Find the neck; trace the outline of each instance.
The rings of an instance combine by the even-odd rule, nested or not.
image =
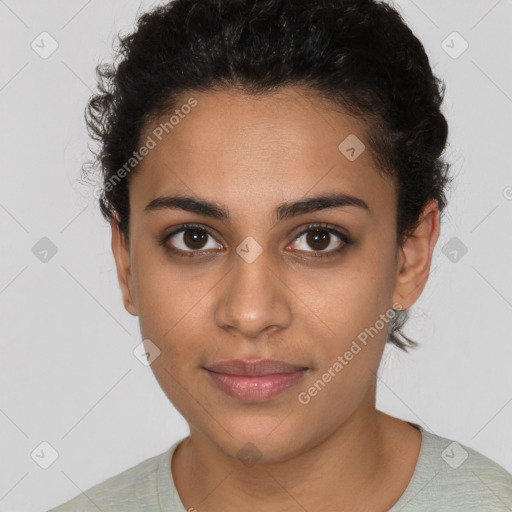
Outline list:
[[[375,409],[375,390],[370,396],[347,420],[328,436],[299,453],[279,462],[256,463],[250,467],[224,453],[198,431],[191,428],[190,438],[179,446],[173,458],[173,473],[175,484],[186,509],[211,512],[240,509],[250,511],[264,510],[268,511],[333,509],[341,511],[367,508],[371,503],[381,505],[386,500],[391,507],[405,489],[412,475],[419,451],[418,432],[412,435],[410,426]],[[413,451],[405,449],[404,437],[415,435],[416,444]],[[387,498],[381,492],[386,486]]]

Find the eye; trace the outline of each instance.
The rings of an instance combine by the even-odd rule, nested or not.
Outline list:
[[[199,256],[204,252],[214,251],[223,249],[223,247],[206,228],[201,225],[195,224],[184,224],[169,234],[164,235],[159,241],[165,249],[181,256]],[[353,243],[349,237],[329,224],[315,224],[309,226],[295,237],[293,244],[302,243],[302,248],[299,248],[298,252],[312,253],[310,255],[314,257],[329,257],[334,256],[346,249],[347,246]],[[309,250],[303,246],[307,245],[313,249]],[[337,242],[333,237],[338,238]]]
[[[194,252],[222,249],[223,247],[220,243],[216,242],[212,234],[202,226],[193,224],[183,225],[178,229],[167,235],[159,242],[173,252],[182,254],[187,252],[186,256],[192,256]],[[209,238],[213,238],[211,242],[208,241]]]
[[[317,224],[315,225],[310,225],[295,238],[294,244],[299,243],[299,251],[312,253],[313,256],[326,257],[334,255],[344,250],[346,246],[352,244],[352,240],[348,236],[329,225],[323,224]],[[312,250],[307,250],[306,246],[312,247]],[[326,254],[316,254],[314,253],[328,253]],[[334,235],[338,240],[333,239]]]

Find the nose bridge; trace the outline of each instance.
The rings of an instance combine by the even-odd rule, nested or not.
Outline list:
[[[261,333],[271,328],[284,328],[289,325],[291,318],[291,313],[284,284],[273,274],[278,271],[272,268],[267,253],[249,237],[239,245],[236,252],[233,256],[233,268],[223,285],[215,316],[217,323],[221,328],[239,331],[240,335],[244,337],[256,337]]]

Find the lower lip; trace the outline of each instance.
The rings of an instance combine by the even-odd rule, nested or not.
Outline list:
[[[299,371],[292,373],[275,374],[260,376],[244,376],[221,374],[206,370],[208,374],[219,388],[229,396],[248,402],[260,402],[271,398],[290,388],[298,382],[308,370]]]

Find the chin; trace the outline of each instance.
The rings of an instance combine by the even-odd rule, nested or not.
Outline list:
[[[268,422],[264,420],[260,422],[253,421],[251,427],[245,423],[223,423],[223,428],[216,429],[216,432],[203,433],[217,448],[230,458],[239,460],[248,467],[258,464],[270,464],[286,461],[309,449],[299,430],[295,431],[292,423],[282,419],[277,422],[275,418],[267,418]],[[297,441],[302,439],[306,444]]]

